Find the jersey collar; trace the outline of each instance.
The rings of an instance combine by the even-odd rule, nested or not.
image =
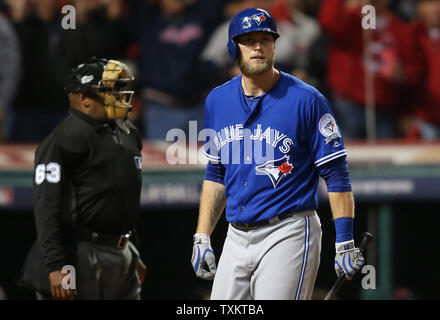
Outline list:
[[[72,115],[77,117],[84,121],[90,125],[96,130],[100,129],[105,123],[105,122],[97,120],[76,109],[70,108],[70,112]]]

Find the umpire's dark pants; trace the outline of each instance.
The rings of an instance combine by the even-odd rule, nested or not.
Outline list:
[[[134,245],[129,241],[124,249],[111,246],[99,245],[88,242],[80,242],[77,251],[78,256],[77,271],[77,283],[78,299],[110,299],[139,300],[141,288],[140,281],[137,274],[137,266],[139,258],[139,254]]]
[[[114,246],[100,245],[88,242],[80,242],[77,249],[77,265],[75,269],[76,275],[76,288],[78,293],[76,300],[140,300],[141,285],[137,273],[137,266],[139,258],[139,253],[133,244],[130,242],[123,248],[118,248]],[[37,299],[44,299],[49,298],[37,293]]]

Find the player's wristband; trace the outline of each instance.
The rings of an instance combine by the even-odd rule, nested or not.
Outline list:
[[[201,233],[195,233],[193,237],[193,242],[194,244],[201,243],[206,243],[210,244],[210,236],[209,234]]]
[[[353,239],[353,223],[354,219],[350,217],[341,217],[343,218],[338,218],[334,220],[335,227],[336,233],[336,243],[339,243],[349,241]]]
[[[351,251],[355,249],[354,242],[354,240],[349,240],[351,241],[348,241],[340,243],[336,243],[335,245],[335,249],[336,253],[343,253]]]

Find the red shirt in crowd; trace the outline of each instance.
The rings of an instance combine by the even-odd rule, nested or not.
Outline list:
[[[417,50],[420,55],[419,58],[420,72],[421,76],[418,85],[418,92],[416,106],[416,115],[428,122],[440,125],[440,29],[434,29],[428,30],[420,24],[416,24],[414,27],[415,32],[414,33],[417,40]]]
[[[364,49],[364,32],[362,28],[362,16],[361,7],[346,8],[344,0],[323,0],[319,15],[319,20],[324,30],[329,36],[329,55],[327,76],[329,85],[334,93],[358,104],[365,104]],[[371,58],[369,68],[374,75],[374,82],[375,104],[377,108],[386,109],[396,108],[400,100],[400,92],[406,83],[415,81],[416,68],[411,48],[415,44],[411,41],[410,32],[410,26],[389,11],[383,18],[376,17],[376,29],[371,29],[371,41],[368,47]],[[393,75],[397,65],[401,66],[404,76],[398,78]]]

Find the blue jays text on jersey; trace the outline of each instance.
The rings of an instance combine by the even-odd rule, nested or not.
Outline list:
[[[265,140],[266,143],[271,145],[274,149],[281,141],[281,145],[279,148],[284,154],[290,151],[290,145],[294,143],[290,138],[286,138],[286,134],[282,133],[275,129],[271,129],[270,126],[262,130],[262,124],[258,123],[254,133],[252,133],[249,129],[245,128],[243,124],[239,124],[231,125],[222,129],[213,136],[213,140],[215,147],[219,150],[227,143],[235,141],[244,140],[244,143],[252,141],[252,140],[257,141],[257,140],[261,141]],[[209,153],[205,156],[209,157]],[[244,139],[246,137],[249,139]]]
[[[223,167],[225,190],[227,198],[226,217],[229,222],[251,223],[273,217],[287,211],[302,211],[317,208],[317,188],[319,180],[318,166],[347,155],[342,137],[328,102],[319,91],[290,75],[280,72],[279,80],[270,91],[250,102],[243,92],[241,84],[241,76],[236,77],[211,91],[205,102],[205,129],[209,129],[214,134],[208,135],[204,148],[204,154],[214,165]]]

